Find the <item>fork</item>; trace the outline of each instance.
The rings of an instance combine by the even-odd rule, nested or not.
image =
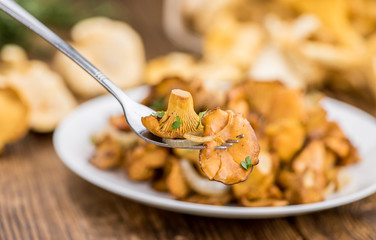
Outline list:
[[[141,138],[146,141],[162,147],[175,148],[198,149],[203,149],[207,146],[202,145],[182,147],[174,147],[163,142],[163,140],[149,132],[143,125],[141,121],[142,117],[150,115],[156,111],[134,101],[130,98],[118,87],[99,70],[72,47],[24,9],[12,0],[0,0],[0,9],[2,10],[37,34],[51,44],[81,67],[83,69],[87,72],[96,80],[110,93],[117,99],[121,106],[125,117],[131,129]],[[220,146],[215,147],[216,149],[223,150],[235,143],[239,141],[235,139],[228,141]]]

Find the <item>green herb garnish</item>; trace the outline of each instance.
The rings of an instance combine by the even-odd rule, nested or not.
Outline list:
[[[200,112],[198,116],[199,116],[199,120],[197,125],[196,128],[197,129],[198,129],[201,123],[202,117],[206,114],[208,110],[203,111],[205,112]]]
[[[252,160],[250,156],[247,156],[245,159],[245,161],[243,161],[240,163],[243,168],[247,170],[252,167]]]
[[[158,99],[157,99],[153,101],[152,102],[150,105],[151,108],[158,111],[158,110],[162,110],[164,106],[164,99],[162,98]]]
[[[241,165],[244,169],[248,170],[248,166],[246,162],[244,160],[243,162],[242,160]]]
[[[180,127],[182,123],[179,117],[180,116],[176,116],[175,120],[172,125],[172,128],[175,130]]]
[[[97,141],[96,142],[96,137],[95,136],[91,136],[90,139],[91,143],[94,145],[95,145]]]
[[[164,116],[165,112],[166,111],[159,111],[161,112],[156,112],[152,113],[152,115],[158,117],[158,118],[162,118]]]

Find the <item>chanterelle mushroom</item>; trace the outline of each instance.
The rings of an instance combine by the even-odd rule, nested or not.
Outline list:
[[[193,105],[193,100],[191,95],[189,92],[178,89],[173,89],[170,95],[167,111],[165,113],[162,111],[155,115],[157,116],[152,115],[142,118],[142,122],[145,127],[152,133],[157,136],[164,138],[184,138],[184,134],[187,133],[194,132],[202,130],[202,125],[198,123],[200,121],[199,117],[194,110]]]
[[[236,114],[231,111],[225,111],[218,108],[210,111],[204,115],[201,122],[199,117],[195,112],[193,108],[193,101],[190,93],[179,89],[174,89],[171,93],[168,106],[166,113],[162,112],[142,118],[143,125],[152,133],[157,136],[164,138],[185,138],[191,141],[205,144],[206,148],[200,151],[200,165],[203,171],[210,180],[214,180],[228,184],[234,184],[246,180],[254,165],[257,165],[259,161],[258,157],[260,150],[257,138],[251,125],[241,114]],[[225,143],[228,141],[237,142],[223,150],[216,149],[216,147]],[[203,127],[203,134],[201,137],[202,131]]]
[[[202,122],[204,126],[204,132],[203,137],[208,136],[217,135],[213,140],[204,143],[207,147],[200,151],[200,164],[203,171],[210,180],[214,180],[222,182],[226,184],[234,184],[246,180],[254,165],[257,165],[259,161],[258,156],[259,156],[260,148],[258,141],[253,129],[248,121],[240,114],[236,114],[231,111],[226,111],[219,109],[215,109],[210,111],[203,117]],[[229,147],[225,150],[218,150],[214,148],[231,139],[232,140],[236,139],[238,142]]]

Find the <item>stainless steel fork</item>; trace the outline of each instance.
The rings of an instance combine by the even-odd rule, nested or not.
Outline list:
[[[141,117],[148,116],[155,112],[155,111],[130,99],[127,95],[100,71],[72,47],[53,32],[24,9],[12,0],[0,0],[0,8],[5,12],[40,36],[59,50],[76,63],[87,72],[105,88],[110,93],[117,99],[123,109],[124,115],[131,129],[141,138],[149,142],[159,146],[173,148],[172,146],[163,142],[162,139],[150,133],[143,125],[141,121]],[[216,147],[218,149],[225,149],[230,146],[235,142],[227,142],[225,145]],[[196,146],[180,147],[178,148],[201,149],[206,147],[202,145]]]

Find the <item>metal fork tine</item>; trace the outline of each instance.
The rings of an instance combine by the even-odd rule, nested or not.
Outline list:
[[[228,148],[225,146],[218,146],[214,148],[217,150],[225,150]]]
[[[217,150],[223,150],[227,149],[227,147],[233,146],[233,143],[239,143],[239,140],[235,139],[230,139],[226,140],[226,142],[221,144],[221,146],[218,146],[214,148]],[[241,134],[236,137],[237,138],[244,138],[244,134]]]
[[[225,142],[227,143],[222,143],[221,146],[232,146],[233,144],[234,143]]]

